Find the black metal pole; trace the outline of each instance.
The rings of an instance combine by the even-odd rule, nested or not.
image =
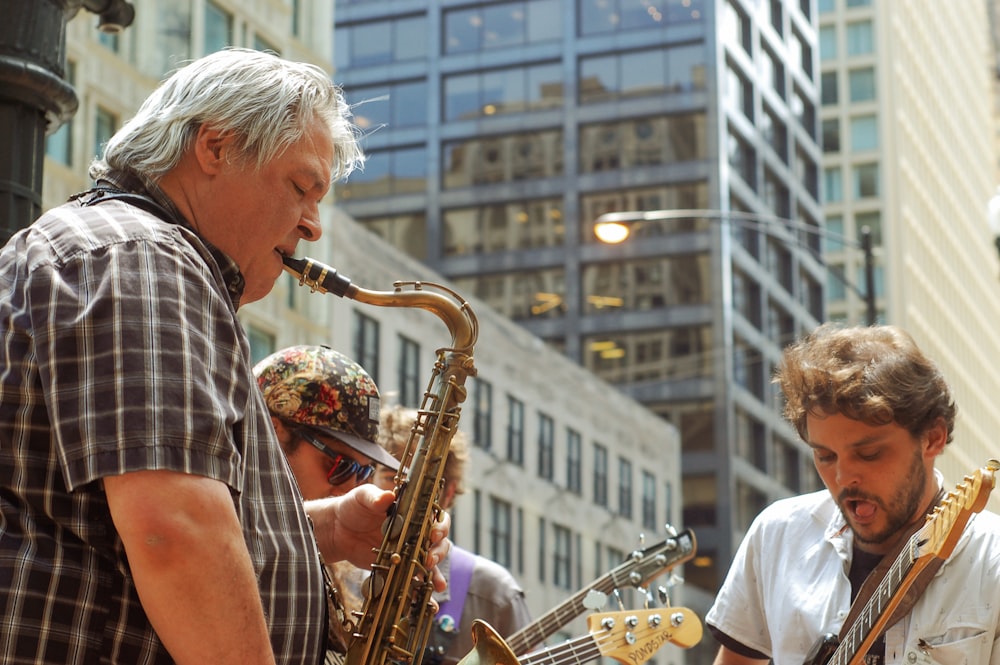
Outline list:
[[[82,7],[99,14],[99,28],[104,31],[117,32],[129,25],[134,17],[133,7],[124,0],[0,0],[0,14],[4,19],[0,24],[0,156],[0,237],[0,245],[4,244],[16,231],[29,225],[41,212],[43,166],[46,134],[52,133],[75,114],[79,103],[75,91],[65,80],[65,40],[66,24]]]
[[[865,295],[866,311],[866,324],[870,326],[877,323],[877,315],[876,298],[874,274],[874,259],[872,245],[872,236],[870,227],[864,225],[860,230],[860,244],[864,254]]]

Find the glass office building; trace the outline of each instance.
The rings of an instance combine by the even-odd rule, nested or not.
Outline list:
[[[482,300],[679,427],[683,446],[684,525],[697,533],[699,559],[685,570],[688,584],[713,594],[745,529],[758,510],[775,498],[819,486],[807,451],[780,417],[780,399],[768,380],[782,346],[823,318],[826,270],[820,257],[823,230],[819,186],[818,55],[815,4],[809,0],[521,0],[510,2],[339,0],[335,10],[335,73],[364,132],[368,163],[337,189],[337,203],[373,231],[448,277],[462,292]],[[594,238],[593,222],[602,212],[707,209],[714,213],[645,223],[622,245],[603,245]]]

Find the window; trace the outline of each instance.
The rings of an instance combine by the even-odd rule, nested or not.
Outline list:
[[[539,577],[539,581],[545,582],[546,576],[546,521],[544,517],[540,517],[538,524],[538,555]]]
[[[876,99],[875,78],[874,67],[868,67],[866,68],[851,70],[849,73],[849,96],[851,102],[871,101]]]
[[[524,403],[508,394],[507,460],[522,467],[524,463]]]
[[[363,367],[378,385],[379,379],[379,348],[380,325],[378,321],[368,316],[355,311],[354,328],[354,360]]]
[[[642,470],[642,524],[643,528],[654,530],[658,528],[657,515],[656,480],[655,476],[648,471]]]
[[[837,41],[837,35],[836,26],[828,25],[820,28],[819,36],[820,54],[821,60],[836,60],[838,56]]]
[[[539,477],[552,482],[554,471],[554,424],[551,417],[539,412],[538,417],[539,426],[538,433],[538,473]]]
[[[512,562],[512,551],[511,534],[513,533],[511,517],[511,504],[501,499],[490,496],[490,512],[491,516],[490,529],[490,558],[502,565],[509,568]]]
[[[117,128],[117,118],[113,113],[102,107],[97,107],[95,118],[95,144],[94,155],[102,155],[106,144],[114,134]]]
[[[873,27],[871,21],[856,22],[848,23],[846,27],[846,48],[848,56],[857,56],[870,54],[874,52],[874,44]]]
[[[473,423],[473,444],[486,450],[490,450],[492,446],[492,384],[476,376],[473,380],[473,406],[474,410]]]
[[[524,45],[558,40],[561,36],[562,23],[558,0],[537,0],[533,2],[521,1],[500,3],[485,7],[473,7],[450,10],[444,13],[444,52],[449,53],[471,53],[490,50],[519,47]]]
[[[205,54],[216,52],[234,44],[233,37],[233,16],[209,0],[205,5],[204,20],[205,18],[203,50]]]
[[[427,56],[426,21],[425,16],[415,16],[365,23],[342,25],[335,30],[334,43],[335,47],[334,62],[338,68],[359,67],[421,59]]]
[[[421,385],[421,376],[419,359],[420,353],[420,344],[400,334],[399,339],[400,349],[398,373],[399,397],[399,403],[403,406],[416,407],[420,405],[422,396]]]
[[[67,119],[56,132],[46,137],[46,155],[66,166],[72,166],[72,133],[73,123],[72,119]],[[74,86],[76,66],[75,62],[67,61],[65,81]]]
[[[844,250],[844,224],[843,217],[839,215],[826,215],[825,224],[827,233],[823,235],[823,249],[824,253],[838,252]]]
[[[880,212],[874,211],[875,212],[857,213],[855,215],[854,225],[859,235],[863,227],[867,226],[871,232],[872,244],[877,245],[882,245],[882,229]]]
[[[826,119],[822,121],[822,147],[824,152],[833,153],[839,152],[841,148],[840,141],[839,119],[834,118],[830,119]]]
[[[581,473],[581,465],[582,443],[581,434],[577,431],[567,427],[567,469],[566,486],[569,491],[579,496],[582,492]]]
[[[413,193],[421,193],[425,190],[427,171],[427,152],[425,146],[409,146],[369,152],[366,157],[364,168],[353,171],[350,179],[338,186],[338,192],[342,199],[351,199],[376,198],[386,196]]]
[[[608,451],[606,447],[595,442],[594,447],[594,464],[593,481],[594,503],[599,506],[608,507]]]
[[[568,528],[558,525],[554,525],[554,537],[555,541],[553,555],[553,585],[558,588],[568,590],[573,590],[571,577],[572,561],[572,534]]]
[[[351,88],[345,90],[345,96],[351,107],[354,123],[367,132],[374,131],[383,127],[396,128],[427,125],[427,83],[423,80],[418,81],[397,82],[385,85]]]
[[[253,325],[248,325],[246,329],[248,340],[250,345],[252,363],[256,364],[276,350],[276,340],[274,335]]]
[[[839,167],[824,168],[824,177],[823,198],[824,202],[829,203],[838,202],[843,200],[843,195],[842,174]]]
[[[851,118],[850,122],[851,134],[851,147],[852,151],[857,151],[876,150],[879,144],[877,118],[875,115],[865,115]]]
[[[838,76],[836,72],[824,72],[821,76],[821,102],[823,106],[835,105],[839,103]]]
[[[627,518],[631,518],[633,514],[632,503],[632,463],[623,457],[619,457],[619,501],[618,514],[623,517]]]
[[[853,195],[855,199],[860,198],[877,197],[879,194],[879,169],[877,163],[855,165],[853,169]]]

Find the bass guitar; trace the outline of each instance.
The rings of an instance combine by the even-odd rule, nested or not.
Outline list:
[[[824,635],[810,651],[805,665],[859,665],[872,644],[887,627],[888,621],[919,573],[935,559],[946,560],[951,554],[971,516],[984,508],[995,483],[995,474],[1000,468],[1000,461],[992,459],[948,493],[927,518],[923,526],[910,537],[881,582],[842,640],[831,634]]]
[[[543,615],[510,636],[506,636],[504,640],[514,654],[519,655],[540,644],[572,620],[588,611],[583,601],[592,590],[608,594],[616,589],[627,586],[636,587],[668,571],[673,567],[694,557],[696,550],[696,540],[693,532],[685,530],[659,544],[635,551],[622,563]]]
[[[670,643],[683,648],[689,648],[700,641],[703,631],[702,623],[693,611],[680,607],[662,608],[591,614],[587,619],[589,634],[518,656],[517,663],[511,664],[501,655],[490,650],[499,637],[488,623],[477,619],[472,626],[473,642],[477,647],[460,661],[459,665],[579,665],[603,656],[610,657],[625,665],[641,665],[650,659],[663,645]]]

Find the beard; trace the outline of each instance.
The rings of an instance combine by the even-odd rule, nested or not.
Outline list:
[[[878,497],[867,494],[858,490],[843,490],[837,500],[838,507],[847,523],[851,526],[857,544],[880,546],[898,537],[904,529],[920,516],[916,513],[924,507],[920,504],[926,487],[927,475],[919,449],[913,458],[909,469],[903,476],[904,480],[887,502]],[[874,503],[886,518],[885,526],[880,530],[863,532],[856,527],[851,517],[851,511],[844,507],[849,500],[862,500]]]

